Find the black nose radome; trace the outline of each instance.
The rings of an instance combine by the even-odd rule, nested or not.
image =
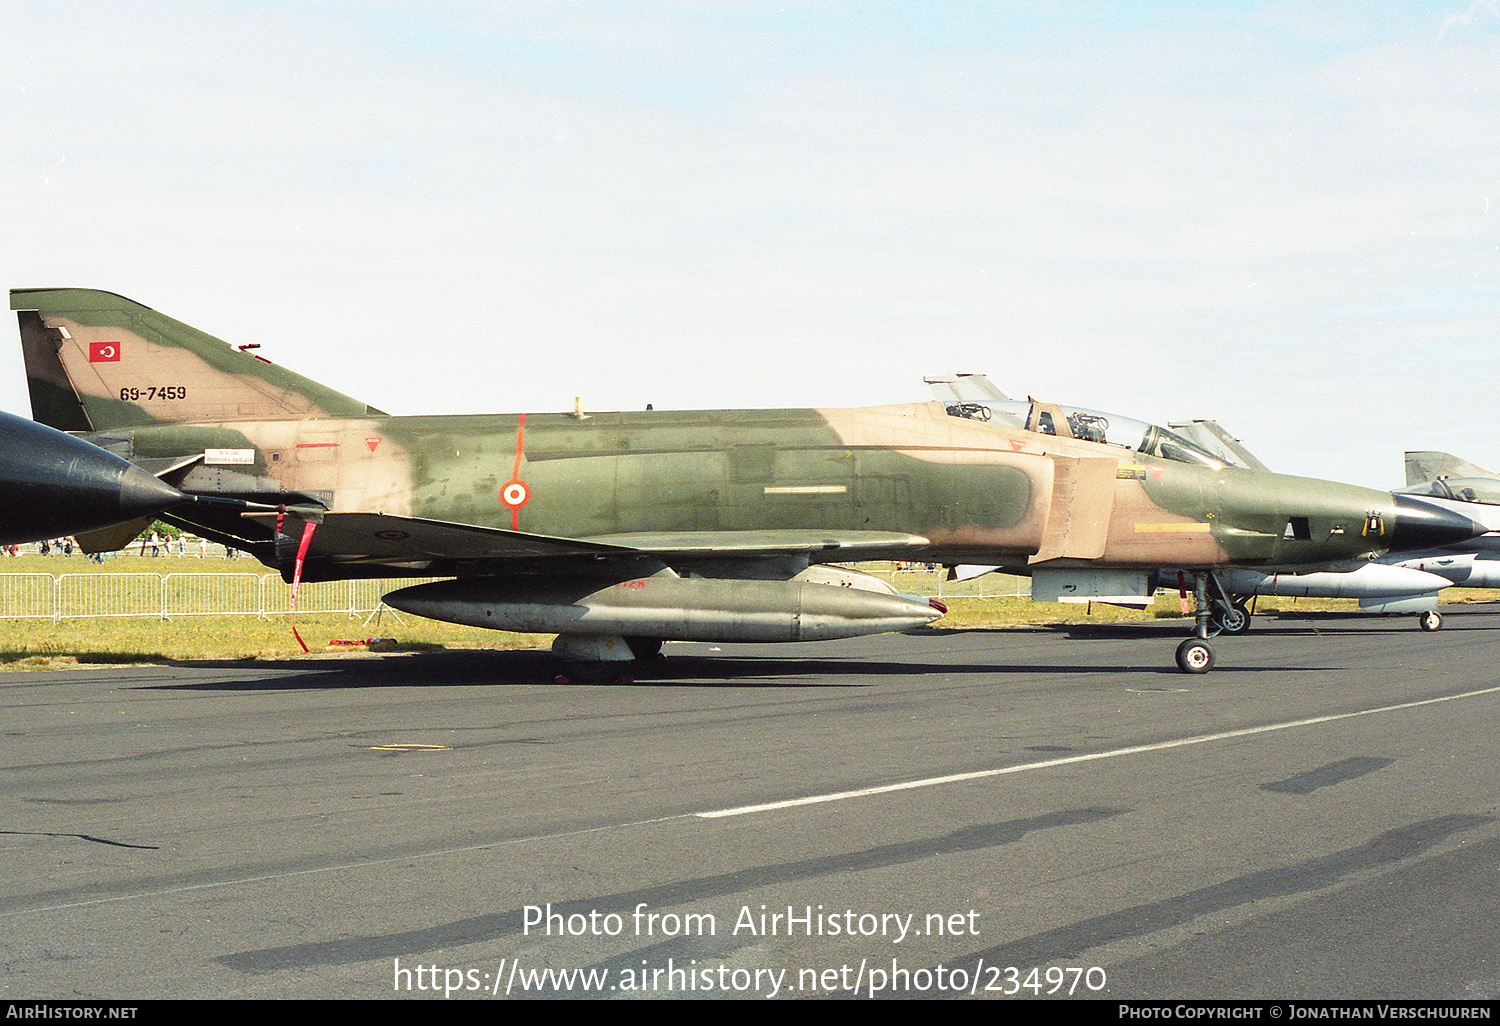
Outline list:
[[[1393,495],[1397,511],[1389,547],[1391,551],[1408,551],[1439,547],[1463,542],[1487,533],[1487,528],[1468,517],[1444,507],[1402,494]]]

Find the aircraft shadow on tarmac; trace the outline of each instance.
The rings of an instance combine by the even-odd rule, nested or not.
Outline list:
[[[1122,624],[1050,624],[1048,629],[1074,640],[1095,640],[1152,637],[1183,640],[1191,635],[1180,628],[1157,631],[1150,634],[1130,629],[1132,625]],[[1283,624],[1271,625],[1258,621],[1248,634],[1238,637],[1220,635],[1209,639],[1213,645],[1230,644],[1242,640],[1252,640],[1256,637],[1281,636],[1309,636],[1329,633],[1327,622],[1321,627],[1303,622],[1300,617]],[[1346,626],[1339,625],[1338,633],[1352,635],[1390,634],[1394,628]]]
[[[1348,623],[1353,630],[1363,623],[1366,632],[1385,630],[1416,630],[1414,618],[1411,614],[1394,613],[1378,614],[1362,614],[1334,611],[1315,611],[1282,610],[1257,614],[1257,622],[1251,633],[1258,629],[1261,620],[1292,623],[1303,621],[1325,624]],[[1480,616],[1491,616],[1497,611],[1492,604],[1475,606],[1444,606],[1440,608],[1443,618],[1442,632],[1453,630],[1500,630],[1500,622],[1480,622],[1474,619]]]
[[[1253,625],[1245,637],[1324,635],[1334,631],[1341,635],[1385,635],[1405,633],[1421,634],[1411,614],[1363,615],[1337,611],[1279,611],[1256,614]],[[1040,628],[1078,639],[1110,639],[1160,637],[1187,637],[1192,632],[1179,621],[1169,621],[1170,625],[1139,623],[1066,623],[1048,624]],[[1455,612],[1444,607],[1444,626],[1437,636],[1450,631],[1492,631],[1500,629],[1500,622],[1463,622],[1463,618],[1481,610]],[[1213,642],[1238,640],[1221,634]]]
[[[705,905],[719,899],[757,893],[763,888],[915,864],[936,856],[1000,848],[1018,843],[1030,834],[1099,822],[1129,813],[1129,807],[1091,806],[1061,810],[1021,819],[977,824],[943,835],[913,838],[857,850],[760,865],[616,893],[595,895],[549,906],[553,912],[566,917],[601,908],[632,908],[641,903],[653,908]],[[407,957],[524,934],[525,910],[520,908],[486,913],[397,933],[344,936],[334,940],[241,951],[219,956],[217,962],[244,973],[259,973]],[[638,964],[640,950],[630,951],[631,965]],[[761,946],[765,941],[757,937],[750,943]],[[729,950],[745,943],[732,941]]]
[[[807,658],[790,654],[783,656],[717,654],[712,656],[671,655],[622,668],[621,679],[563,685],[577,687],[618,686],[691,688],[744,687],[799,690],[865,688],[892,681],[939,674],[945,678],[1024,676],[1043,674],[1181,674],[1169,662],[1132,664],[1064,664],[912,660],[888,661],[848,658]],[[235,680],[214,675],[210,679],[140,680],[134,685],[145,690],[186,691],[280,691],[398,687],[438,687],[557,686],[561,667],[553,657],[542,651],[457,651],[383,658],[318,661],[296,660],[227,661],[201,660],[170,661],[168,666],[186,671],[238,670]],[[1262,667],[1246,666],[1225,669],[1256,670]]]

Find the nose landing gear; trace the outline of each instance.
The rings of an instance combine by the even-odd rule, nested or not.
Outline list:
[[[1215,659],[1214,653],[1207,640],[1220,634],[1237,635],[1246,633],[1250,628],[1251,614],[1243,601],[1232,596],[1224,589],[1216,574],[1208,571],[1192,573],[1194,582],[1195,618],[1194,636],[1181,644],[1176,651],[1176,662],[1182,672],[1194,674],[1206,673],[1213,667]],[[1185,574],[1179,573],[1179,583],[1184,582]]]

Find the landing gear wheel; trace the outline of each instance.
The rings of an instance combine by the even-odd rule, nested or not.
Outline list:
[[[627,641],[622,637],[603,635],[575,635],[561,634],[553,641],[552,652],[563,664],[564,672],[556,678],[556,683],[629,684],[634,681],[626,672],[633,664],[634,657],[630,652]]]
[[[658,638],[626,637],[625,642],[634,657],[638,661],[646,661],[661,658],[663,640]]]
[[[1442,617],[1440,613],[1429,610],[1418,615],[1418,622],[1419,626],[1422,631],[1435,631],[1441,628],[1442,624]]]
[[[1251,625],[1251,616],[1247,608],[1241,604],[1235,601],[1227,612],[1221,612],[1217,619],[1222,633],[1228,635],[1240,635],[1248,632]]]
[[[1214,664],[1214,654],[1210,646],[1200,639],[1191,638],[1181,644],[1176,651],[1176,662],[1182,672],[1192,674],[1200,674],[1208,672]]]

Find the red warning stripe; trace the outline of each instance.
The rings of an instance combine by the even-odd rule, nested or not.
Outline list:
[[[315,527],[314,521],[305,521],[301,540],[296,558],[290,596],[290,609],[293,633],[305,653],[309,652],[308,647],[297,630],[295,620],[297,596],[305,558]]]
[[[512,511],[512,530],[519,531],[519,511],[529,501],[530,495],[529,487],[518,477],[523,457],[525,413],[519,415],[516,439],[516,451],[511,478],[502,488],[499,494],[500,502]]]
[[[308,647],[295,626],[297,595],[305,557],[315,526],[314,522],[306,520],[295,563],[290,598],[290,615],[293,634],[305,653],[309,652]],[[283,523],[286,513],[284,506],[277,513],[275,532],[278,537],[282,532]]]
[[[524,426],[526,418],[526,413],[520,413],[518,421],[518,425],[516,441],[516,452],[515,461],[513,465],[512,480],[518,480],[519,471],[523,454]]]

